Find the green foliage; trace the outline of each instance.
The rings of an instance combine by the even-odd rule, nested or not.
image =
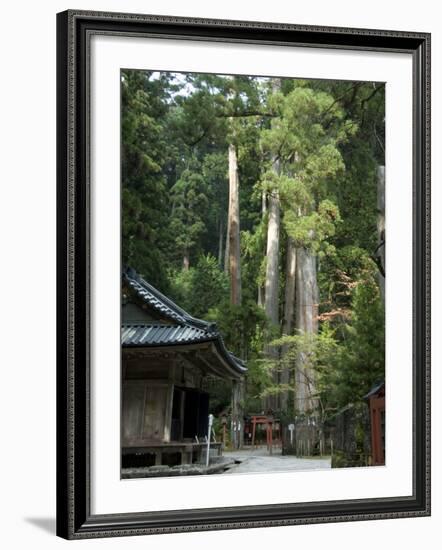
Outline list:
[[[340,247],[335,245],[333,254],[328,254],[322,258],[318,275],[318,284],[321,296],[320,311],[320,319],[329,321],[338,332],[341,338],[347,338],[346,324],[350,319],[353,305],[352,300],[353,291],[358,282],[367,280],[367,276],[374,277],[377,272],[377,267],[367,250],[358,246],[348,245]]]
[[[175,249],[180,255],[180,257],[194,255],[200,251],[202,237],[206,230],[205,221],[205,215],[209,202],[208,195],[210,191],[204,179],[198,172],[193,170],[198,169],[198,164],[191,169],[187,169],[182,173],[180,178],[171,189],[172,210],[170,224],[170,232],[175,244]]]
[[[244,231],[241,234],[241,247],[242,279],[243,293],[251,300],[256,299],[257,289],[264,284],[265,276],[265,257],[264,255],[267,224],[267,219],[264,217],[256,227],[254,232]]]
[[[292,210],[287,211],[284,218],[285,226],[288,235],[293,238],[296,246],[308,248],[314,251],[320,257],[327,253],[333,253],[334,247],[328,243],[328,238],[335,234],[336,226],[341,219],[338,208],[332,201],[325,199],[319,203],[317,209],[304,216],[299,216]]]
[[[271,345],[279,350],[278,359],[262,359],[262,367],[268,374],[288,367],[293,376],[299,367],[299,359],[302,354],[302,367],[310,369],[314,376],[316,393],[315,397],[319,400],[322,419],[324,421],[341,408],[350,403],[361,401],[373,385],[384,378],[384,309],[379,293],[379,289],[373,276],[366,274],[365,279],[358,282],[352,292],[352,307],[350,321],[344,325],[345,335],[343,339],[338,337],[337,330],[332,328],[329,322],[322,323],[320,332],[316,334],[303,334],[287,335],[272,341]],[[262,395],[296,390],[293,385],[288,388],[268,383]]]
[[[208,312],[207,318],[216,322],[224,338],[226,344],[231,351],[238,356],[246,360],[251,356],[257,353],[258,350],[262,349],[263,335],[266,324],[266,317],[262,309],[254,302],[250,300],[244,302],[240,305],[232,304],[226,301],[219,304]]]
[[[252,300],[246,300],[239,306],[230,303],[226,300],[210,311],[206,318],[216,322],[227,347],[237,356],[247,361],[246,392],[244,405],[246,411],[260,411],[262,406],[261,400],[264,390],[270,383],[269,373],[263,368],[259,359],[262,352],[264,340],[264,335],[267,330],[267,319],[263,310]]]
[[[139,271],[153,284],[163,291],[167,290],[167,281],[164,258],[166,243],[164,228],[167,222],[167,196],[165,178],[162,172],[162,166],[165,159],[166,139],[163,129],[162,118],[166,110],[165,102],[167,97],[167,78],[164,74],[160,80],[152,80],[152,73],[135,71],[123,71],[121,83],[122,93],[122,261]]]
[[[336,382],[337,399],[340,404],[361,400],[375,383],[381,381],[384,377],[385,329],[384,309],[378,286],[373,276],[369,277],[358,283],[353,292],[352,301],[352,312],[351,321],[346,327],[347,335],[341,347],[340,361],[336,371]]]
[[[210,191],[209,195],[210,197],[209,204],[205,214],[206,231],[203,236],[203,248],[215,256],[221,256],[220,266],[222,264],[222,251],[219,250],[220,243],[219,236],[220,230],[222,233],[222,238],[224,241],[227,224],[228,196],[228,161],[227,156],[224,151],[218,152],[207,153],[202,164],[202,174],[207,186]],[[218,235],[218,239],[212,237]]]
[[[339,153],[336,149],[336,145],[345,141],[356,132],[357,128],[356,124],[345,118],[345,113],[331,95],[321,91],[317,91],[310,88],[296,86],[293,91],[284,96],[280,91],[269,96],[268,101],[269,106],[276,116],[272,122],[271,128],[262,130],[262,143],[263,149],[272,155],[279,157],[283,165],[292,165],[298,178],[305,179],[306,185],[316,185],[314,178],[318,175],[322,178],[334,173],[338,168],[342,168],[342,161]]]
[[[191,267],[188,269],[171,269],[168,275],[169,285],[169,294],[171,299],[191,315],[196,317],[197,315],[193,311],[196,305],[192,299],[193,295],[193,282],[195,278],[195,267]]]
[[[372,259],[377,245],[377,166],[384,163],[385,90],[383,84],[283,79],[277,87],[273,79],[241,76],[165,73],[126,70],[122,72],[122,259],[194,316],[217,322],[229,350],[247,361],[246,407],[250,411],[260,411],[262,396],[294,389],[293,377],[301,353],[305,364],[314,371],[317,396],[324,419],[350,402],[361,400],[373,383],[384,376],[384,312],[378,286],[376,266]],[[267,216],[262,209],[262,198],[278,192],[282,216],[280,247],[280,312],[284,307],[285,251],[287,237],[316,256],[320,299],[318,335],[294,334],[277,339],[281,327],[276,327],[274,336],[256,299],[265,279]],[[228,201],[228,145],[234,143],[238,153],[241,254],[242,306],[229,304],[229,280],[223,269],[226,240]],[[228,405],[229,391],[221,385],[210,397],[217,411]],[[276,385],[271,373],[289,367],[292,377],[288,386]],[[272,339],[278,357],[263,359],[264,342]],[[182,269],[184,257],[189,260],[190,269]]]
[[[309,371],[313,373],[316,392],[313,396],[319,401],[322,420],[325,421],[331,412],[335,410],[336,404],[330,391],[333,381],[336,355],[340,349],[340,345],[336,339],[334,332],[328,323],[323,323],[319,334],[305,333],[298,333],[294,335],[285,335],[272,341],[271,346],[279,351],[276,359],[263,359],[263,366],[269,373],[288,369],[294,379],[298,370],[302,378]],[[275,394],[288,391],[294,393],[297,388],[294,384],[287,386],[273,384],[267,386],[262,395]]]
[[[200,256],[196,266],[187,270],[174,271],[170,274],[171,288],[171,295],[176,302],[191,315],[195,317],[207,317],[209,311],[220,303],[227,300],[229,293],[229,283],[227,275],[219,268],[216,258],[210,255],[204,256]]]
[[[329,237],[333,236],[340,219],[339,207],[334,196],[329,190],[331,179],[344,171],[345,166],[338,146],[348,140],[357,130],[357,125],[345,117],[345,113],[330,94],[309,88],[303,83],[284,96],[280,91],[268,97],[269,106],[277,116],[273,120],[270,128],[262,130],[262,147],[270,156],[273,163],[276,158],[279,162],[279,171],[267,170],[262,177],[262,189],[269,193],[278,191],[282,202],[284,227],[288,235],[294,239],[296,246],[308,248],[319,256],[332,253],[335,249],[329,242]]]

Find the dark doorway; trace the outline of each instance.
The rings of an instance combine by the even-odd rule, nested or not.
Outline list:
[[[209,394],[195,389],[185,389],[184,415],[183,432],[183,437],[194,440],[195,436],[202,438],[207,435],[208,423],[209,399]]]

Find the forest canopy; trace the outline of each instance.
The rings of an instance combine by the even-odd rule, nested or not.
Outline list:
[[[242,405],[249,413],[269,409],[285,414],[318,415],[323,421],[349,403],[360,401],[373,385],[384,378],[384,214],[382,210],[384,177],[385,86],[375,82],[330,81],[122,70],[121,74],[122,116],[122,262],[138,271],[144,278],[194,316],[217,322],[228,349],[247,362],[248,370]],[[228,405],[229,395],[220,388],[216,406],[221,410]]]

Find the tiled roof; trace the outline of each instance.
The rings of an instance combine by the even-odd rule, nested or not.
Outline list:
[[[131,324],[124,324],[122,327],[122,342],[123,346],[141,346],[164,345],[199,342],[213,339],[213,335],[207,331],[186,325],[153,325]]]
[[[137,274],[133,269],[127,269],[122,275],[128,285],[132,288],[140,299],[159,313],[178,324],[187,324],[213,332],[217,332],[216,324],[198,319],[193,317]]]
[[[180,322],[185,322],[183,315],[169,307],[165,302],[165,301],[158,298],[159,293],[157,290],[156,296],[152,291],[152,290],[145,280],[143,284],[137,280],[132,278],[126,277],[128,284],[144,302],[148,303],[152,308],[173,320]]]
[[[383,388],[385,392],[385,381],[381,381],[381,382],[376,383],[364,397],[366,399],[378,393],[379,393]]]
[[[123,279],[141,301],[162,315],[173,324],[147,323],[125,323],[122,327],[122,346],[127,347],[143,347],[167,345],[189,344],[210,341],[214,343],[218,352],[230,366],[239,374],[244,374],[247,370],[243,361],[228,351],[215,323],[202,320],[193,317],[137,274],[134,270],[128,268],[123,273]]]

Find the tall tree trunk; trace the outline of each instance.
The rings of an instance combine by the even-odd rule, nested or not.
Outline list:
[[[279,270],[280,226],[280,202],[278,189],[274,189],[268,196],[267,206],[268,218],[267,236],[266,257],[266,270],[265,289],[264,310],[273,328],[279,326]],[[268,397],[265,404],[268,409],[274,410],[279,408],[280,404],[279,393]],[[264,353],[270,358],[277,359],[277,350],[267,345]],[[280,159],[274,156],[272,164],[272,169],[279,176],[280,170]],[[272,84],[273,92],[279,91],[281,86],[281,79],[274,78]],[[279,372],[275,371],[273,377],[273,382],[278,385],[280,381]]]
[[[264,308],[265,302],[265,291],[264,287],[261,283],[258,287],[257,300],[257,305],[263,308]],[[265,191],[263,189],[261,197],[261,219],[263,223],[263,221],[267,211],[267,195]]]
[[[269,320],[272,328],[279,326],[279,245],[280,216],[279,195],[276,189],[269,197],[269,207],[268,211],[269,217],[267,232],[267,249],[266,254],[267,258],[265,288],[264,305],[264,309]],[[277,392],[275,395],[269,395],[266,400],[265,405],[267,409],[276,410],[280,408],[280,396]],[[268,345],[264,349],[265,354],[269,359],[278,360],[278,350]],[[273,384],[280,384],[279,371],[275,370],[273,374]]]
[[[228,215],[229,237],[229,257],[228,266],[230,279],[231,299],[231,303],[237,305],[241,305],[241,280],[240,257],[240,224],[239,201],[239,184],[237,158],[236,147],[230,143],[228,152],[229,160],[229,211]]]
[[[377,172],[377,200],[378,218],[377,222],[378,236],[377,258],[378,262],[379,272],[378,276],[381,295],[383,301],[385,304],[385,166],[379,165]]]
[[[265,293],[264,307],[266,315],[272,328],[279,327],[279,248],[280,232],[280,205],[278,191],[274,190],[269,197],[267,241],[266,256],[267,261],[266,268]],[[278,393],[277,394],[268,396],[265,402],[266,409],[276,410],[280,408],[280,397]],[[267,357],[276,361],[278,358],[278,350],[266,344],[264,351]],[[273,384],[280,384],[279,371],[275,370],[273,374]]]
[[[293,330],[294,323],[295,303],[296,275],[296,248],[293,239],[288,236],[287,239],[286,262],[285,292],[284,305],[283,333],[287,335],[291,335]],[[281,373],[280,379],[280,383],[288,386],[290,383],[290,370],[288,366],[283,366]],[[280,405],[282,410],[288,410],[289,390],[284,390],[281,394],[281,401]],[[284,354],[286,350],[282,349],[282,354]]]
[[[225,261],[230,280],[230,300],[233,305],[241,305],[241,293],[240,244],[240,222],[239,199],[239,183],[237,154],[235,145],[231,143],[228,150],[229,172],[229,203],[227,227],[226,252]],[[232,395],[232,443],[234,448],[242,448],[244,441],[244,414],[243,403],[245,390],[244,379],[233,382]]]
[[[267,257],[265,288],[265,312],[272,325],[279,326],[279,305],[278,301],[279,293],[279,252],[280,230],[280,204],[278,191],[274,189],[269,198],[269,212],[267,236],[266,259]]]
[[[310,250],[301,247],[297,248],[296,261],[296,329],[299,334],[313,337],[318,331],[318,316],[319,294],[317,282],[317,273],[316,258]],[[311,398],[315,391],[315,375],[308,363],[309,359],[307,353],[303,352],[298,355],[295,374],[295,397],[294,404],[296,413],[307,414],[316,410],[318,404],[316,398]]]

